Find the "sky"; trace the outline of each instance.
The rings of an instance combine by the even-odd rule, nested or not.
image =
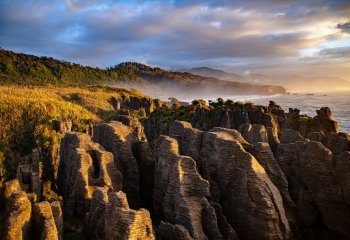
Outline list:
[[[43,56],[48,56],[76,63],[104,68],[126,61],[134,61],[167,69],[180,69],[205,66],[242,74],[255,72],[260,73],[318,75],[335,76],[350,80],[350,0],[299,0],[253,0],[249,1],[219,0],[214,1],[184,0],[163,1],[149,0],[105,0],[0,0],[0,47],[14,51]]]

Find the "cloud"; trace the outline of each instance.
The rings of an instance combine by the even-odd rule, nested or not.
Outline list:
[[[322,50],[319,52],[319,56],[323,58],[340,59],[350,59],[350,46],[347,46],[345,47],[327,48]]]
[[[338,28],[342,30],[343,32],[350,33],[350,22],[345,22],[347,23],[338,24],[337,27]]]
[[[146,61],[152,65],[181,67],[196,66],[202,64],[230,68],[230,65],[243,68],[265,66],[272,67],[276,64],[296,67],[305,62],[300,52],[316,48],[324,58],[346,58],[345,49],[332,50],[325,46],[326,42],[349,38],[350,6],[348,1],[297,0],[275,1],[271,0],[261,1],[230,1],[226,0],[208,1],[191,0],[187,1],[156,1],[94,0],[90,1],[74,0],[33,1],[5,0],[0,2],[0,47],[33,54],[46,55],[94,66],[105,67],[124,61]],[[312,61],[322,61],[320,57]]]

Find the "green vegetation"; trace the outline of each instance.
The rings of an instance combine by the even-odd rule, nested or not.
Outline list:
[[[54,130],[54,122],[62,120],[70,120],[73,124],[73,130],[85,131],[87,124],[102,121],[107,121],[116,117],[116,112],[112,103],[112,99],[116,100],[122,97],[126,99],[132,96],[143,98],[145,96],[136,91],[118,88],[106,87],[57,87],[49,86],[45,87],[21,86],[0,86],[0,165],[1,171],[0,175],[7,179],[14,178],[17,165],[22,156],[29,154],[34,147],[39,146],[43,149],[49,149],[54,144],[60,141],[61,135]]]
[[[39,57],[31,55],[15,53],[7,50],[0,49],[0,84],[36,85],[59,85],[63,86],[68,85],[82,86],[104,84],[128,84],[132,82],[137,84],[143,80],[130,71],[125,68],[112,68],[105,70],[77,64],[46,57]]]
[[[198,83],[209,78],[191,74],[192,73],[171,72],[158,68],[153,68],[142,64],[130,62],[122,63],[118,65],[104,69],[95,68],[91,67],[59,60],[49,57],[39,57],[31,55],[18,53],[0,49],[0,84],[5,85],[13,84],[22,85],[42,85],[77,86],[100,85],[98,84],[123,86],[132,85],[150,85],[150,83],[156,83],[160,81],[167,80],[179,81],[189,83]]]

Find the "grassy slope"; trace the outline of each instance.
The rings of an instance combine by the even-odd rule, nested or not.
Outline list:
[[[7,174],[11,175],[21,157],[29,153],[37,144],[42,147],[46,147],[56,141],[60,138],[52,128],[54,121],[68,119],[73,122],[73,130],[84,131],[87,123],[103,121],[107,121],[114,118],[116,113],[111,103],[111,98],[116,98],[134,96],[141,98],[145,96],[136,91],[121,88],[103,87],[86,87],[22,86],[0,86],[0,178]],[[10,173],[1,173],[1,171],[13,171]],[[6,164],[3,156],[6,155]],[[10,178],[14,176],[4,176]]]

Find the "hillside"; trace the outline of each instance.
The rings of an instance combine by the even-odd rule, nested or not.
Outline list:
[[[217,69],[206,67],[200,67],[196,68],[192,68],[188,71],[194,74],[202,75],[203,76],[212,77],[220,79],[229,81],[246,82],[246,79],[242,76],[238,74],[225,72],[225,71]]]
[[[0,84],[7,85],[11,84],[22,85],[58,85],[63,86],[72,85],[76,86],[97,85],[104,85],[122,87],[130,87],[135,88],[149,95],[157,97],[161,95],[179,97],[194,97],[201,96],[216,97],[219,95],[224,95],[228,96],[236,94],[260,94],[283,93],[286,91],[281,87],[275,86],[265,86],[225,81],[222,81],[212,77],[206,77],[184,72],[172,72],[166,71],[160,68],[154,68],[138,63],[123,63],[107,69],[94,68],[77,64],[46,57],[39,57],[31,55],[16,53],[1,49],[0,52]]]
[[[123,70],[125,72],[130,71],[144,80],[155,86],[159,87],[167,95],[177,97],[181,99],[186,98],[198,98],[199,95],[202,98],[210,97],[225,96],[239,95],[260,94],[264,95],[269,94],[285,93],[285,89],[280,86],[267,85],[244,83],[220,80],[216,78],[198,75],[187,72],[174,72],[166,71],[158,67],[154,68],[142,64],[129,62],[127,63],[121,63],[113,69],[119,71]]]

